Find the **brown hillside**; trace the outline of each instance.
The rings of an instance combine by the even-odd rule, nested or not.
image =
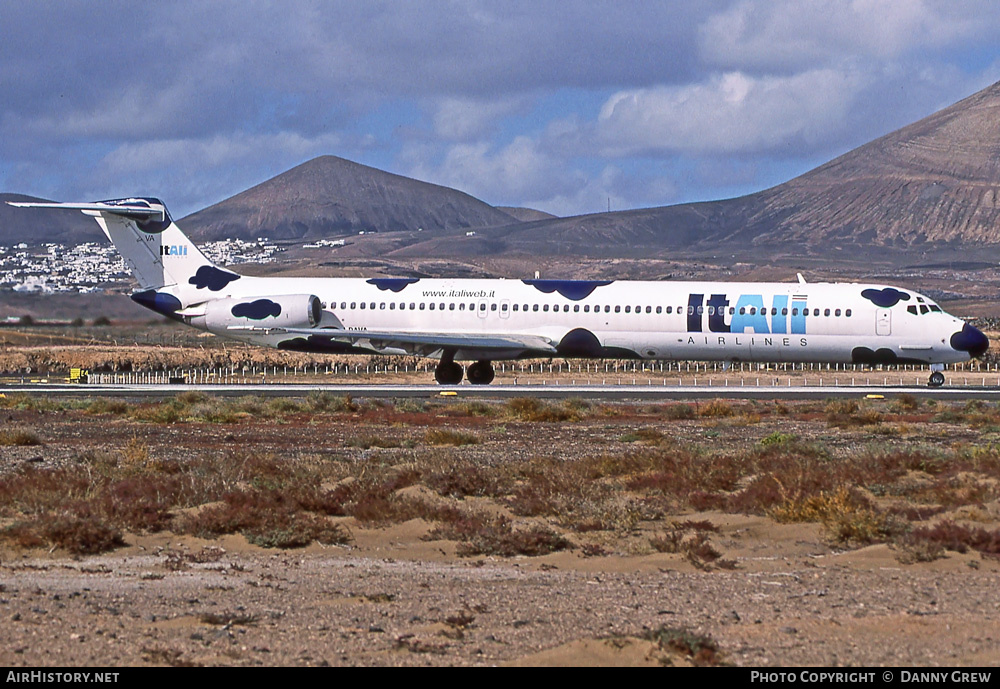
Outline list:
[[[740,253],[751,247],[780,246],[783,253],[804,254],[841,249],[848,252],[874,244],[903,250],[947,242],[952,248],[1000,245],[1000,88],[1000,82],[926,118],[865,145],[780,186],[735,199],[539,221],[490,231],[490,239],[503,242],[503,250],[514,253],[607,256],[672,256],[678,251],[718,251],[725,244],[727,253]]]
[[[883,244],[938,242],[1000,243],[1000,82],[926,118],[858,148],[798,178],[759,195],[764,202],[752,221],[762,230],[758,239],[801,238],[816,242],[846,237]],[[773,229],[767,230],[768,219],[780,220]]]
[[[434,231],[514,223],[512,217],[462,192],[396,175],[332,156],[324,156],[309,161],[248,190],[183,219],[180,225],[197,240],[209,241],[231,238],[253,239],[259,236],[267,236],[273,239],[308,239],[355,234],[361,231]]]

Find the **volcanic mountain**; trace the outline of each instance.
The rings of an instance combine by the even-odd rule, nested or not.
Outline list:
[[[725,200],[547,220],[490,231],[491,238],[505,242],[501,249],[537,254],[574,252],[610,256],[667,256],[679,250],[716,250],[725,243],[738,253],[750,247],[781,247],[784,252],[803,253],[823,252],[831,248],[890,246],[900,249],[927,248],[927,244],[974,247],[1000,245],[1000,82],[943,110],[853,150],[784,184],[747,196]]]
[[[333,156],[323,156],[304,163],[248,190],[184,218],[179,224],[197,241],[210,241],[231,238],[250,240],[260,236],[276,239],[312,239],[370,232],[465,229],[517,223],[515,218],[460,191],[389,173]]]

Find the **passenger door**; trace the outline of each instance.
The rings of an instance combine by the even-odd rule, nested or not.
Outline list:
[[[876,335],[883,336],[891,335],[891,309],[886,309],[880,308],[876,313]]]

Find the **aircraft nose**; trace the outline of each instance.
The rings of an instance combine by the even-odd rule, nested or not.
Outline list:
[[[954,350],[968,352],[973,359],[981,356],[986,352],[989,347],[989,340],[983,333],[976,328],[966,323],[961,331],[955,332],[950,339],[950,344]]]

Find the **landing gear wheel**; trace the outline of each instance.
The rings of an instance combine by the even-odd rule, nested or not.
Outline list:
[[[489,361],[479,361],[469,366],[466,372],[467,377],[470,383],[474,385],[488,385],[495,379],[495,370]]]
[[[439,385],[457,385],[461,383],[463,376],[463,366],[452,361],[450,362],[443,362],[438,365],[435,370],[435,379]]]
[[[928,383],[928,387],[939,387],[943,385],[945,381],[945,377],[943,373],[939,371],[931,372]]]

